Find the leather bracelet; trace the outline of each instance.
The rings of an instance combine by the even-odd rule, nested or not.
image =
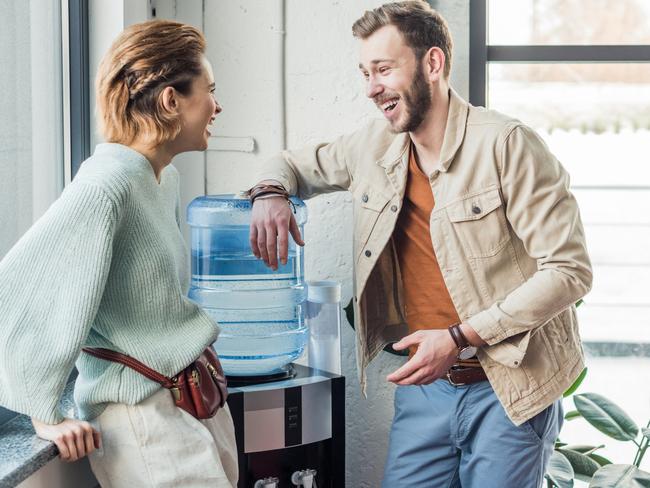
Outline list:
[[[273,195],[282,197],[286,199],[288,199],[288,195],[276,191],[270,190],[266,191],[260,191],[253,194],[250,198],[250,199],[253,204],[255,200],[260,197],[269,195]]]
[[[271,193],[268,194],[260,195],[255,197],[255,201],[268,199],[272,198],[276,198],[282,196],[277,194]]]
[[[247,192],[252,206],[257,199],[262,197],[267,198],[273,196],[278,196],[283,197],[292,208],[293,213],[296,214],[297,212],[295,205],[290,199],[288,191],[282,185],[271,185],[261,184],[252,188]]]
[[[289,194],[283,186],[279,185],[273,185],[262,184],[252,187],[247,193],[252,204],[257,196],[273,193],[284,197],[288,199],[289,198]]]

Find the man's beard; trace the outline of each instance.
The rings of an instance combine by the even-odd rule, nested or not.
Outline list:
[[[420,126],[424,119],[432,104],[432,99],[429,85],[426,80],[422,67],[418,67],[415,72],[415,76],[408,90],[403,97],[405,113],[407,117],[403,124],[395,126],[392,130],[396,133],[409,132],[414,132]]]

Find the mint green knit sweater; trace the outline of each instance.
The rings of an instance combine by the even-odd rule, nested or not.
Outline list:
[[[186,297],[189,280],[187,251],[179,227],[179,191],[178,172],[172,165],[163,169],[159,185],[147,159],[136,151],[118,144],[100,144],[60,197],[9,252],[0,263],[0,405],[48,423],[59,423],[63,418],[57,404],[75,362],[79,372],[75,387],[75,398],[80,418],[88,420],[100,414],[108,402],[137,404],[161,387],[125,366],[97,359],[81,352],[83,346],[102,347],[129,354],[165,375],[173,375],[193,361],[218,335],[218,327],[198,306]]]

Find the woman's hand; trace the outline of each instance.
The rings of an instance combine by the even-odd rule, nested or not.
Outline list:
[[[38,437],[54,442],[59,451],[61,460],[68,462],[74,462],[86,456],[101,446],[101,435],[88,422],[74,419],[66,419],[60,423],[55,425],[47,424],[32,418],[31,420]]]

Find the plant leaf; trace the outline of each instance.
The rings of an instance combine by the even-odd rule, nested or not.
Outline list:
[[[592,453],[601,448],[606,447],[603,445],[598,446],[584,445],[565,445],[567,446],[562,446],[566,449],[567,449],[578,452],[583,454],[588,455]]]
[[[582,416],[579,411],[575,410],[571,410],[565,414],[564,419],[569,421],[572,420],[579,418],[583,417]]]
[[[634,440],[639,432],[639,428],[633,420],[617,405],[603,396],[595,393],[586,393],[574,395],[573,399],[577,409],[587,421],[597,429],[609,436],[617,440],[626,441]]]
[[[606,458],[601,456],[597,454],[592,453],[587,455],[589,456],[589,457],[598,463],[601,467],[610,464],[612,464],[612,462]]]
[[[355,327],[354,316],[354,311],[353,300],[352,298],[346,307],[344,307],[344,309],[345,315],[348,322],[354,330]]]
[[[591,481],[592,477],[600,467],[599,464],[584,454],[566,448],[562,448],[557,451],[565,456],[570,463],[574,471],[575,478],[587,482]]]
[[[560,488],[572,488],[574,484],[574,475],[573,469],[568,459],[557,451],[553,451],[545,477]]]
[[[611,464],[600,468],[595,475],[589,485],[589,488],[646,488],[650,487],[650,474],[640,470],[633,465]]]
[[[575,392],[581,384],[586,376],[587,374],[588,369],[586,366],[571,386],[564,392],[563,397],[565,398],[569,396]]]

